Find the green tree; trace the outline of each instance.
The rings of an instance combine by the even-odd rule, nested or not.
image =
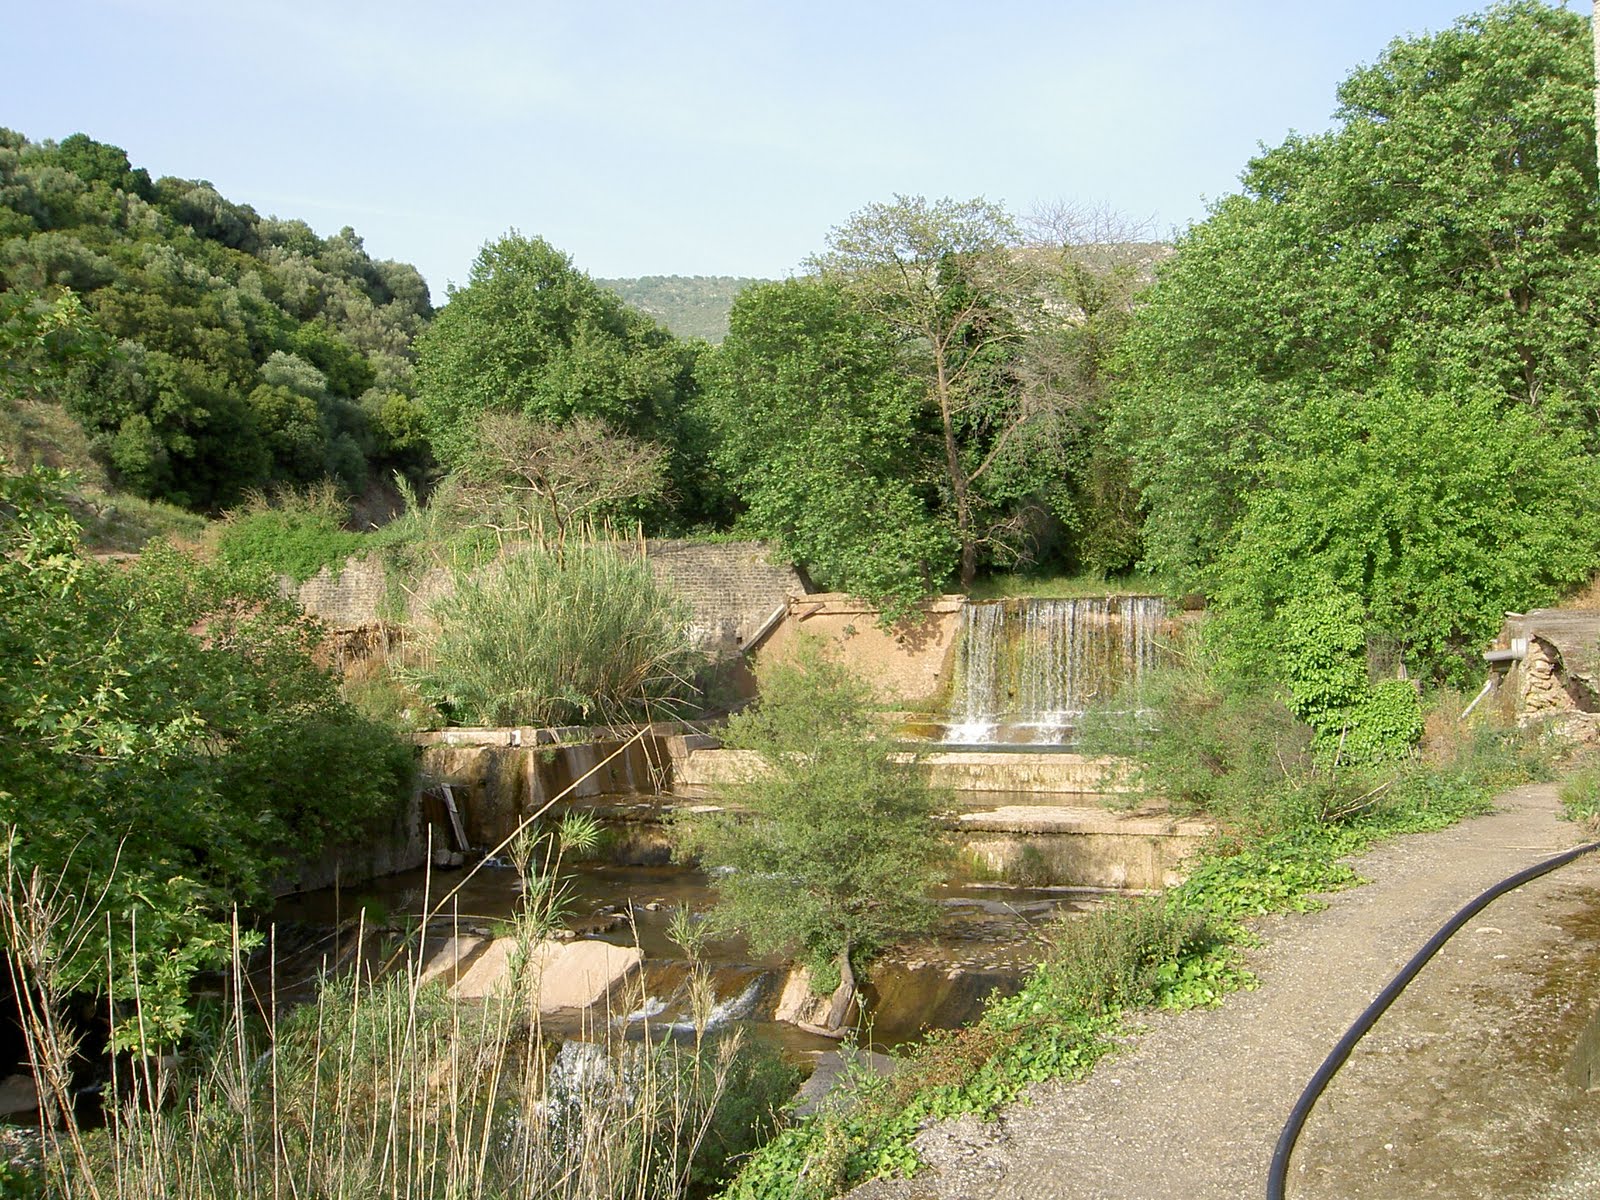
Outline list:
[[[521,413],[549,425],[580,415],[602,420],[623,433],[669,443],[689,385],[692,354],[664,330],[574,267],[570,258],[542,240],[512,233],[481,249],[466,286],[451,291],[449,301],[418,346],[418,387],[423,416],[435,453],[446,466],[460,466],[470,454],[479,417],[490,411]]]
[[[412,398],[411,341],[431,315],[426,286],[412,267],[372,261],[352,230],[324,240],[300,222],[263,220],[247,206],[232,204],[205,182],[168,178],[153,184],[119,149],[76,134],[55,147],[6,131],[0,138],[0,296],[35,294],[50,302],[67,288],[109,343],[112,353],[81,365],[62,397],[89,436],[92,449],[122,488],[212,511],[233,504],[250,488],[335,474],[353,491],[362,487],[371,466],[421,471],[427,458],[408,409]],[[280,379],[282,356],[293,356],[319,372],[312,391]]]
[[[760,701],[728,721],[724,745],[755,753],[760,765],[746,782],[723,786],[718,797],[731,811],[691,818],[681,826],[685,846],[714,874],[717,903],[713,919],[748,936],[756,951],[789,953],[810,968],[814,980],[838,980],[824,1032],[838,1033],[855,996],[856,969],[887,944],[932,925],[935,911],[926,894],[938,880],[946,851],[931,819],[934,797],[914,768],[890,760],[891,743],[876,724],[866,683],[813,646],[797,662],[771,664],[762,671]]]
[[[772,540],[819,584],[872,598],[892,612],[904,609],[938,585],[956,566],[957,544],[947,519],[938,511],[938,438],[921,423],[922,390],[900,372],[897,336],[885,323],[856,305],[839,285],[816,278],[750,286],[736,301],[724,345],[700,361],[701,407],[716,432],[714,459],[745,508],[740,525]]]
[[[1315,398],[1280,416],[1259,468],[1263,481],[1246,496],[1233,542],[1217,563],[1217,597],[1244,639],[1259,639],[1261,654],[1269,654],[1278,612],[1301,598],[1340,592],[1358,599],[1367,637],[1396,647],[1411,668],[1426,676],[1457,679],[1497,630],[1504,612],[1552,602],[1562,588],[1582,583],[1600,560],[1600,466],[1576,433],[1555,428],[1526,406],[1505,407],[1500,392],[1479,386],[1434,391],[1400,377],[1372,390]]]
[[[918,384],[939,435],[941,480],[959,549],[959,579],[963,589],[973,582],[982,548],[994,545],[1007,554],[1015,501],[1052,476],[1046,423],[1039,420],[1051,397],[1023,386],[1013,369],[1014,350],[1038,316],[1036,280],[1027,256],[1018,253],[1020,237],[1010,217],[998,206],[979,198],[967,201],[897,196],[892,203],[868,205],[829,233],[829,250],[811,260],[816,272],[842,286],[901,339],[901,366]]]
[[[61,968],[73,985],[127,999],[139,986],[151,1037],[162,1039],[180,1032],[188,1016],[188,983],[196,971],[222,962],[228,950],[227,912],[268,900],[274,880],[296,857],[362,834],[374,820],[392,813],[411,780],[411,751],[390,732],[362,718],[339,698],[336,680],[313,660],[319,632],[261,576],[195,561],[156,545],[126,570],[80,557],[77,527],[60,502],[58,478],[38,471],[0,477],[0,754],[0,839],[10,838],[10,863],[22,878],[34,871],[91,907],[87,934],[62,952]]]
[[[1468,18],[1442,33],[1393,43],[1377,62],[1354,72],[1338,90],[1337,126],[1328,134],[1293,137],[1249,163],[1241,194],[1228,197],[1182,239],[1141,308],[1126,341],[1114,436],[1128,447],[1149,516],[1144,531],[1148,561],[1191,585],[1212,586],[1256,494],[1282,466],[1285,429],[1305,403],[1338,410],[1352,394],[1370,393],[1399,368],[1428,396],[1469,390],[1498,409],[1525,409],[1535,424],[1593,434],[1600,358],[1592,102],[1593,66],[1589,28],[1582,15],[1532,0],[1520,0]]]

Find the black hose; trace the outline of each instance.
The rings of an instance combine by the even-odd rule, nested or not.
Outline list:
[[[1362,1038],[1428,962],[1467,921],[1500,896],[1599,848],[1600,842],[1592,842],[1577,847],[1515,873],[1478,895],[1437,931],[1366,1008],[1330,1052],[1301,1093],[1277,1141],[1267,1180],[1267,1200],[1284,1200],[1288,1165],[1293,1149],[1314,1104]]]

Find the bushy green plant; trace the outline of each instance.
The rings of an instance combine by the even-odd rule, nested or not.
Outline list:
[[[1600,768],[1588,767],[1569,774],[1562,782],[1559,793],[1564,815],[1570,820],[1593,824],[1600,820]]]
[[[1270,631],[1281,647],[1281,669],[1290,689],[1290,707],[1297,717],[1321,733],[1339,728],[1349,712],[1365,698],[1368,690],[1366,643],[1359,598],[1335,591],[1298,597],[1286,604]]]
[[[138,966],[150,1037],[169,1038],[188,1020],[188,980],[225,951],[227,909],[261,901],[291,858],[358,835],[395,809],[410,783],[411,749],[340,701],[335,679],[313,660],[320,629],[282,599],[261,574],[198,561],[157,543],[124,569],[80,558],[77,526],[60,503],[57,479],[34,472],[0,478],[0,728],[0,846],[9,843],[9,881],[14,891],[62,888],[121,913],[137,913],[137,943],[129,926],[67,926],[41,932],[41,946],[80,985],[93,986],[111,953],[122,967],[110,982],[117,999],[132,995]],[[11,929],[4,938],[13,948],[25,932]]]
[[[232,566],[269,570],[302,582],[314,576],[325,567],[337,572],[349,558],[364,552],[370,544],[363,535],[342,528],[349,512],[332,485],[296,491],[281,490],[269,498],[256,492],[244,506],[229,513],[217,531],[217,556]]]
[[[1047,970],[1056,983],[1056,1002],[1064,1006],[1096,1013],[1153,1005],[1160,1000],[1170,963],[1201,954],[1219,940],[1204,914],[1158,898],[1114,900],[1084,916],[1070,916],[1060,921],[1053,932]]]
[[[1276,828],[1283,820],[1283,798],[1311,768],[1312,731],[1289,710],[1285,689],[1262,677],[1224,674],[1211,644],[1203,637],[1192,640],[1174,662],[1149,672],[1134,696],[1115,697],[1103,708],[1088,713],[1083,724],[1084,746],[1090,752],[1123,755],[1134,760],[1132,779],[1141,795],[1161,798],[1178,814],[1208,813],[1237,828]]]
[[[681,709],[693,694],[693,679],[702,659],[692,643],[688,608],[657,585],[646,562],[626,558],[605,543],[571,546],[561,555],[528,549],[471,575],[458,574],[453,590],[434,602],[419,633],[421,656],[412,676],[424,695],[459,722],[492,725],[590,723],[652,717]]]
[[[813,969],[815,984],[853,980],[853,969],[899,936],[929,927],[935,913],[925,894],[938,879],[946,852],[931,819],[934,797],[919,774],[888,758],[891,746],[874,719],[869,687],[840,662],[812,644],[793,662],[776,662],[762,670],[759,702],[730,720],[723,740],[726,746],[754,752],[759,765],[748,780],[718,788],[729,811],[687,819],[678,826],[682,845],[708,868],[733,868],[712,878],[718,897],[712,919],[747,935],[758,952],[787,952]],[[835,1002],[835,1017],[842,1019],[846,1004]]]
[[[1384,680],[1375,685],[1347,714],[1345,729],[1341,731],[1342,745],[1335,745],[1335,754],[1344,762],[1367,764],[1396,759],[1412,752],[1423,734],[1423,716],[1420,698],[1415,686],[1404,680]],[[1330,731],[1322,737],[1325,743],[1333,739]]]

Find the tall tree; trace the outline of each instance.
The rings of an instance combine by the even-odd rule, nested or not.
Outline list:
[[[513,232],[481,249],[465,287],[450,290],[450,300],[418,345],[418,386],[424,421],[437,457],[449,467],[461,466],[472,453],[479,417],[490,411],[522,413],[544,424],[559,423],[579,415],[601,420],[623,434],[670,442],[692,381],[693,351],[575,267],[569,257],[542,240]]]
[[[712,918],[747,935],[756,950],[788,953],[810,968],[814,982],[826,979],[834,1000],[818,1032],[839,1035],[856,993],[856,970],[887,944],[931,925],[936,912],[926,895],[938,880],[946,852],[932,818],[934,796],[919,774],[889,759],[890,745],[871,710],[870,688],[838,661],[810,645],[795,662],[771,664],[763,670],[759,703],[728,721],[726,744],[754,752],[762,767],[749,780],[719,789],[731,811],[687,818],[679,827],[686,844],[707,868],[733,868],[713,876],[718,901]]]
[[[1126,341],[1114,431],[1128,444],[1149,516],[1144,529],[1148,559],[1189,586],[1204,586],[1266,633],[1284,605],[1330,587],[1360,598],[1368,632],[1399,648],[1414,669],[1447,676],[1461,670],[1461,654],[1490,631],[1502,608],[1547,602],[1597,562],[1592,454],[1600,411],[1600,239],[1592,126],[1593,46],[1583,17],[1534,0],[1518,0],[1429,36],[1394,42],[1378,62],[1353,73],[1339,89],[1339,124],[1324,136],[1294,137],[1250,163],[1243,194],[1226,198],[1183,239],[1141,308]]]
[[[897,196],[892,203],[868,205],[829,233],[829,249],[810,263],[821,276],[849,290],[865,308],[903,337],[906,364],[922,384],[928,404],[936,415],[941,438],[944,486],[948,489],[960,553],[959,576],[963,587],[969,586],[977,570],[980,550],[994,531],[984,520],[978,488],[986,475],[1003,465],[1035,418],[1038,395],[1020,387],[1009,371],[1010,358],[1034,316],[1036,289],[1027,257],[1017,253],[1019,234],[1005,210],[981,198],[964,201]]]
[[[565,424],[547,425],[519,413],[485,412],[479,420],[472,455],[458,472],[459,496],[481,519],[503,533],[534,536],[542,546],[562,556],[570,534],[599,519],[615,516],[660,494],[665,486],[665,452],[658,446],[614,432],[601,421],[577,415]]]
[[[1377,63],[1354,72],[1339,88],[1338,125],[1326,135],[1295,136],[1249,163],[1242,193],[1224,199],[1184,237],[1143,304],[1127,339],[1115,434],[1129,447],[1149,516],[1145,529],[1148,560],[1196,585],[1215,582],[1215,564],[1231,544],[1252,492],[1267,484],[1263,465],[1282,436],[1278,425],[1308,400],[1374,389],[1400,365],[1410,385],[1424,392],[1473,386],[1587,436],[1595,428],[1600,390],[1600,222],[1596,221],[1592,42],[1582,16],[1535,0],[1520,0],[1463,20],[1449,31],[1393,43]]]
[[[733,308],[728,336],[720,348],[700,360],[701,410],[715,433],[714,459],[744,506],[741,525],[775,542],[819,584],[869,597],[894,614],[942,583],[955,566],[957,545],[948,519],[940,509],[937,484],[941,474],[935,427],[922,422],[923,389],[901,371],[897,333],[880,318],[859,308],[838,283],[812,278],[753,286],[742,293]]]

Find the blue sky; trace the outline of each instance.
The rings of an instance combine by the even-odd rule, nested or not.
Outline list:
[[[1020,214],[1041,201],[1109,206],[1166,233],[1203,216],[1205,200],[1228,193],[1257,144],[1328,127],[1337,82],[1399,35],[1443,28],[1483,5],[1444,0],[1312,4],[1189,0],[920,2],[648,3],[307,0],[57,0],[18,6],[5,17],[0,122],[39,140],[81,132],[122,146],[151,173],[210,179],[228,198],[332,232],[353,224],[374,255],[416,262],[441,302],[447,281],[464,282],[478,247],[512,227],[548,238],[594,275],[791,273],[852,210],[897,193],[996,199]]]

